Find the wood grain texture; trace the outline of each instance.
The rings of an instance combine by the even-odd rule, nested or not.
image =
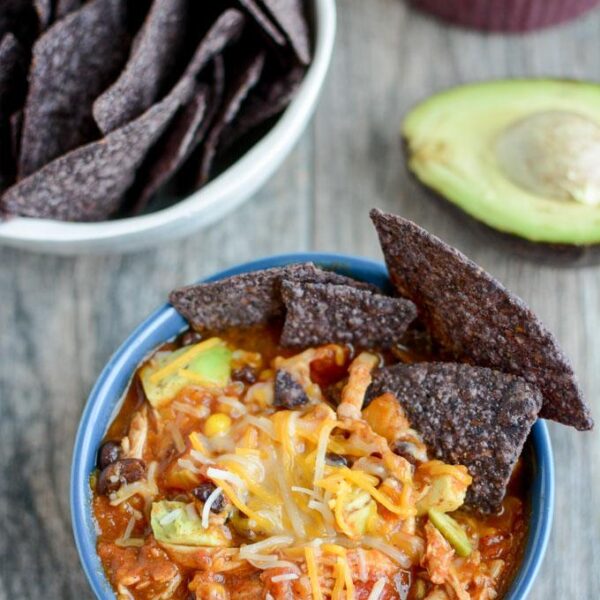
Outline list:
[[[56,258],[0,249],[0,599],[91,599],[72,541],[68,499],[68,485],[72,444],[84,401],[105,361],[137,323],[166,298],[169,289],[239,262],[276,253],[313,249],[380,257],[375,235],[367,221],[368,208],[375,206],[408,216],[459,247],[528,301],[560,339],[574,363],[596,417],[600,421],[600,268],[569,270],[541,266],[501,252],[484,237],[474,235],[435,204],[409,179],[402,161],[398,130],[402,115],[414,102],[449,85],[492,77],[529,76],[600,77],[600,11],[567,26],[523,37],[487,36],[445,27],[409,10],[400,0],[340,0],[337,49],[317,115],[298,147],[267,186],[233,216],[181,242],[175,242],[150,251],[123,256]],[[580,434],[559,426],[551,426],[556,462],[558,489],[554,530],[545,562],[531,596],[532,600],[597,598],[600,586],[600,434]]]

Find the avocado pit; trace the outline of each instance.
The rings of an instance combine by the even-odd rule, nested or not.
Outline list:
[[[560,201],[574,201],[589,205],[600,205],[600,126],[589,118],[576,113],[565,111],[547,111],[527,116],[502,132],[496,141],[495,149],[497,161],[503,173],[511,182],[536,195]]]

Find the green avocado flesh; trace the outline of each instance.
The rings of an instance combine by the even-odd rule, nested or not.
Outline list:
[[[557,80],[505,80],[458,87],[433,96],[415,107],[405,118],[402,132],[408,147],[409,168],[422,183],[474,218],[495,229],[534,242],[583,246],[600,243],[600,84]]]
[[[153,503],[151,514],[151,525],[154,536],[157,541],[171,544],[191,546],[228,546],[228,541],[220,528],[216,527],[203,528],[201,520],[195,511],[187,512],[188,505],[182,502],[164,500]]]
[[[150,363],[144,366],[139,374],[146,395],[152,406],[159,407],[171,401],[186,385],[193,384],[193,382],[176,373],[167,376],[157,382],[152,382],[152,375],[195,347],[196,346],[188,346],[172,352],[158,352]],[[224,387],[230,379],[232,353],[225,345],[217,345],[198,354],[185,365],[185,369],[200,376],[209,383],[219,387]]]

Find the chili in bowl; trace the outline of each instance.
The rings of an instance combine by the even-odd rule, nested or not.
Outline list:
[[[75,445],[71,495],[75,536],[84,569],[97,598],[141,599],[335,598],[380,599],[524,598],[542,561],[549,534],[553,507],[553,459],[546,425],[536,418],[546,398],[527,379],[486,366],[451,361],[432,336],[426,316],[408,295],[391,296],[393,287],[383,264],[339,255],[305,254],[270,258],[231,269],[203,283],[174,291],[170,302],[142,324],[119,349],[100,376],[84,412]],[[495,456],[485,457],[481,439],[485,438]]]

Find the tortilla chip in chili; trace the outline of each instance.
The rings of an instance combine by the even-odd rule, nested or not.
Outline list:
[[[377,230],[391,279],[400,295],[409,298],[417,305],[419,316],[427,326],[433,338],[447,354],[458,360],[519,375],[540,389],[545,398],[541,416],[583,430],[591,429],[593,425],[590,411],[581,394],[572,367],[553,336],[521,299],[513,294],[481,268],[458,251],[408,220],[373,209],[370,214]]]
[[[311,263],[303,263],[284,267],[277,267],[233,276],[222,280],[187,286],[173,290],[169,297],[169,301],[181,315],[189,321],[193,328],[199,331],[207,330],[218,331],[234,327],[248,327],[252,325],[261,324],[283,316],[285,308],[281,294],[281,281],[288,280],[321,283],[334,283],[370,289],[374,287],[333,272],[321,270]]]
[[[416,318],[416,306],[409,300],[385,296],[343,285],[326,284],[296,283],[283,280],[281,288],[286,310],[285,320],[281,338],[281,345],[291,347],[306,347],[330,343],[353,344],[363,348],[373,348],[384,349],[399,344],[409,325]]]
[[[466,503],[484,512],[496,512],[500,509],[513,468],[522,451],[526,439],[542,405],[542,396],[538,389],[519,377],[482,367],[453,363],[417,363],[412,365],[399,364],[381,369],[375,373],[368,397],[373,398],[389,391],[400,402],[413,428],[419,432],[435,457],[448,463],[465,465],[474,479],[467,493]]]

